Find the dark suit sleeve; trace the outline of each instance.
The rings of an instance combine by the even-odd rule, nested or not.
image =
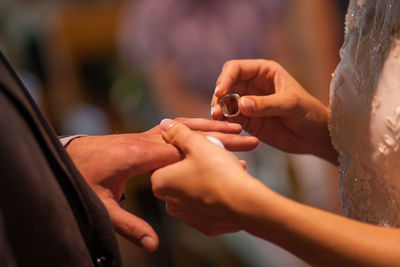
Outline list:
[[[1,211],[0,212],[0,266],[5,267],[12,267],[17,266],[16,263],[15,259],[9,244],[8,241],[7,232],[5,228]]]

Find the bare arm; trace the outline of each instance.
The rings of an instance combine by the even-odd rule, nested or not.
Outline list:
[[[283,197],[270,190],[260,183],[252,188],[252,193],[248,192],[240,205],[243,227],[249,233],[270,241],[282,247],[315,266],[400,266],[400,229],[375,226],[363,223],[298,203]]]
[[[306,261],[317,266],[400,266],[400,229],[375,226],[362,223],[301,204],[288,199],[274,192],[263,184],[246,173],[238,161],[232,154],[209,142],[203,137],[192,132],[185,126],[168,121],[161,127],[166,131],[162,134],[167,142],[174,144],[184,153],[185,159],[179,162],[154,172],[152,178],[153,190],[156,196],[167,202],[167,210],[170,215],[183,218],[185,222],[208,235],[215,235],[243,230],[281,246]]]

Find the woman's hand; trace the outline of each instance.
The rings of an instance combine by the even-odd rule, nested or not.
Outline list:
[[[337,153],[331,143],[328,129],[329,109],[308,93],[276,62],[264,60],[232,60],[225,64],[217,82],[216,91],[212,100],[212,117],[221,121],[223,117],[219,103],[220,98],[227,93],[237,93],[242,96],[239,100],[239,107],[241,114],[237,117],[227,119],[242,125],[244,129],[264,142],[277,148],[290,153],[307,153],[316,155],[326,159],[336,164],[337,160]]]
[[[166,201],[166,209],[171,216],[183,218],[187,224],[192,226],[208,235],[214,235],[242,230],[242,219],[239,211],[246,203],[243,199],[247,192],[252,192],[251,188],[260,183],[245,172],[241,162],[231,153],[209,141],[203,136],[193,132],[185,126],[172,120],[166,120],[161,124],[164,139],[178,148],[184,154],[184,159],[176,163],[155,171],[151,178],[153,190],[155,196]]]
[[[175,145],[184,154],[184,159],[176,163],[158,170],[154,172],[151,178],[154,195],[166,201],[168,213],[173,216],[183,218],[187,224],[191,225],[207,235],[215,235],[242,230],[273,243],[291,252],[300,258],[314,266],[400,266],[400,247],[398,246],[400,238],[400,229],[396,228],[376,226],[349,219],[292,201],[274,192],[263,184],[246,173],[237,159],[230,153],[212,143],[202,136],[192,132],[186,126],[170,120],[162,122],[163,136],[167,142]]]

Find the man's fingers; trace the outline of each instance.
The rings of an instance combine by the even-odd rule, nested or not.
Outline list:
[[[164,132],[163,131],[163,135],[167,142],[172,144],[179,148],[184,154],[190,153],[190,150],[195,148],[199,146],[203,147],[210,144],[204,142],[201,136],[193,132],[184,125],[169,119],[166,119],[161,122],[161,128]],[[248,151],[253,149],[258,145],[258,140],[256,137],[246,136],[242,136],[235,134],[229,134],[217,132],[207,132],[206,135],[219,139],[227,150],[234,151]]]
[[[151,226],[146,222],[140,218],[120,208],[118,204],[114,203],[115,204],[109,204],[113,207],[107,207],[108,209],[111,220],[117,232],[124,237],[133,243],[147,251],[152,252],[156,250],[159,244],[159,240],[157,235]]]
[[[240,133],[242,129],[241,125],[240,124],[224,122],[225,121],[213,121],[201,118],[186,119],[182,118],[178,118],[174,120],[177,121],[185,125],[192,130],[197,131],[210,132],[217,131],[215,132],[230,133]]]
[[[211,132],[213,133],[207,133],[208,136],[211,136],[216,138],[220,140],[223,144],[226,149],[230,151],[249,151],[257,147],[258,143],[258,138],[251,136],[242,136],[234,134],[224,134],[216,132]]]

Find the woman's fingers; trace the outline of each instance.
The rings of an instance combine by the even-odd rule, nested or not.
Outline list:
[[[273,116],[286,117],[294,105],[293,97],[291,97],[285,94],[272,94],[274,95],[258,96],[244,96],[239,99],[239,108],[242,114],[251,117],[269,117]]]
[[[246,80],[245,78],[249,79],[257,73],[258,68],[258,64],[254,63],[250,63],[250,61],[246,60],[232,60],[225,63],[219,76],[217,80],[216,85],[215,91],[211,103],[211,107],[215,107],[219,105],[219,99],[224,95],[231,91],[236,83],[237,83],[241,80]],[[216,109],[212,115],[214,119],[214,117],[220,117],[222,114],[219,113]]]
[[[267,70],[270,68],[272,69],[277,63],[271,61],[263,60],[232,60],[225,63],[221,72],[217,80],[217,85],[215,95],[216,97],[220,97],[230,91],[236,83],[248,81],[254,78],[260,74],[262,70]]]
[[[175,121],[169,119],[165,119],[160,124],[163,136],[165,140],[169,143],[174,145],[181,151],[185,154],[190,154],[191,151],[196,150],[197,147],[211,144],[208,140],[205,145],[204,142],[205,138],[193,132],[186,126],[182,124]]]
[[[223,117],[219,103],[221,97],[229,92],[234,93],[239,93],[241,96],[253,94],[253,95],[268,94],[272,93],[275,81],[275,74],[279,71],[279,66],[276,62],[265,60],[232,60],[225,63],[221,73],[217,81],[217,85],[211,102],[211,117],[218,120],[223,119]],[[249,81],[252,81],[253,85],[258,90],[252,90],[249,86]]]

